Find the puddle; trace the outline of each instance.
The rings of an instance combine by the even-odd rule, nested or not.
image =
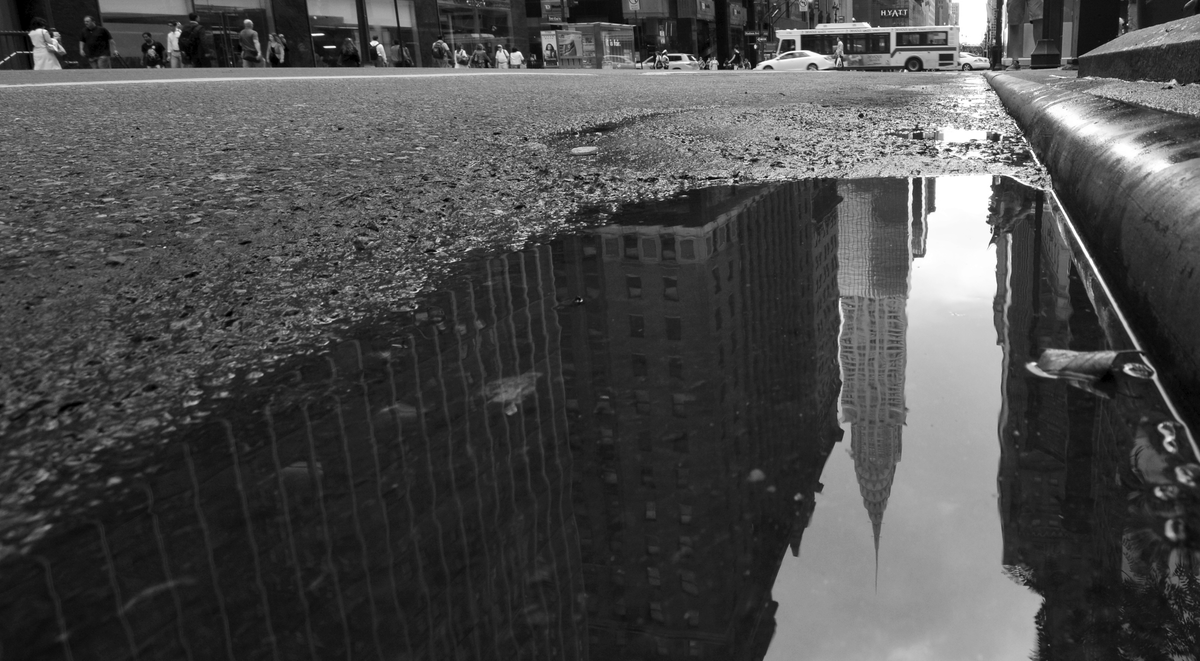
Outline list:
[[[919,129],[896,132],[895,136],[917,140],[928,140],[953,144],[976,142],[988,142],[1004,144],[1011,142],[1010,138],[998,132],[991,131],[958,129],[950,127]]]
[[[839,658],[1005,659],[1065,655],[1187,658],[1198,642],[1191,611],[1200,589],[1170,531],[1193,525],[1154,490],[1178,477],[1160,426],[1173,418],[1154,381],[1116,377],[1090,384],[1038,377],[1025,366],[1048,348],[1088,351],[1133,348],[1116,311],[1048,198],[1007,178],[961,177],[941,179],[818,180],[698,190],[671,201],[631,206],[606,225],[522,251],[470,263],[407,317],[377,322],[323,355],[264,378],[208,427],[175,442],[154,478],[95,520],[47,536],[28,557],[5,561],[3,644],[24,658],[385,658],[406,659]],[[1194,447],[1184,427],[1173,427],[1183,453]]]

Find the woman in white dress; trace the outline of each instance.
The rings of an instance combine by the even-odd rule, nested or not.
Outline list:
[[[28,34],[33,46],[34,70],[58,70],[62,69],[56,50],[52,44],[58,43],[47,29],[47,24],[44,19],[35,17],[31,22],[31,29]]]

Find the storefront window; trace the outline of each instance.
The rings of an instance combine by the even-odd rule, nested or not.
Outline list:
[[[355,0],[308,0],[311,35],[316,66],[338,66],[344,44],[348,38],[356,47],[360,47],[358,18]]]
[[[134,66],[140,66],[142,37],[142,32],[150,32],[155,40],[166,45],[168,28],[166,24],[171,21],[185,21],[190,9],[189,0],[100,0],[100,13],[96,17],[112,35],[119,53],[124,57],[137,62]],[[77,41],[77,37],[71,37],[65,33],[69,30],[81,30],[83,25],[75,26],[59,26],[68,42]],[[72,43],[67,43],[69,50]]]
[[[476,44],[484,44],[490,53],[498,44],[505,44],[509,49],[513,48],[510,21],[510,0],[439,0],[440,27],[445,39],[455,49],[461,46],[469,53],[473,51]]]
[[[241,67],[240,45],[237,38],[238,34],[243,28],[243,20],[251,20],[258,35],[263,49],[267,43],[267,34],[273,31],[274,27],[268,11],[268,0],[220,0],[220,2],[204,2],[197,0],[195,7],[199,22],[207,28],[212,40],[209,50],[216,66],[227,67]]]
[[[408,49],[409,56],[415,65],[419,66],[421,62],[418,58],[421,54],[415,28],[413,0],[367,0],[367,15],[371,36],[377,37],[387,50],[391,66],[400,66],[402,47]]]

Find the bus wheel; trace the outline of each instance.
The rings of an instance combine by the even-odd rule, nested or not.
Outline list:
[[[814,71],[818,70],[818,65],[809,63],[806,68],[810,71]]]
[[[914,57],[907,60],[905,64],[906,70],[910,72],[915,72],[920,71],[922,67],[922,61],[918,58]]]

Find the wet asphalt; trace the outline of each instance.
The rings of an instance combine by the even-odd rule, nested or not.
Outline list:
[[[0,449],[5,458],[0,473],[0,556],[21,552],[64,517],[76,517],[153,466],[153,453],[291,356],[319,351],[365,319],[405,309],[465,255],[513,247],[602,218],[620,204],[707,185],[797,178],[1006,174],[1043,187],[1047,177],[1022,142],[947,144],[911,139],[912,130],[944,126],[1017,135],[1017,129],[979,72],[881,73],[841,72],[799,73],[703,72],[356,70],[352,72],[274,70],[5,72],[0,78],[0,141],[6,153],[0,169]],[[571,154],[579,147],[595,147],[587,157]]]

